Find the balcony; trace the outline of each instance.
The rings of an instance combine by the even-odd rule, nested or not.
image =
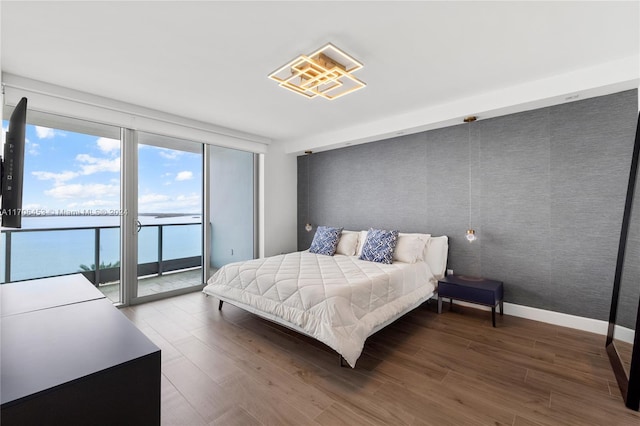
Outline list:
[[[114,301],[119,301],[120,255],[120,226],[79,226],[81,227],[18,229],[3,229],[0,238],[0,247],[4,261],[0,268],[1,283],[70,274],[80,272],[109,298]],[[160,224],[141,225],[138,234],[138,297],[202,284],[202,262],[201,223],[164,223]]]
[[[138,289],[137,293],[139,297],[157,294],[179,289],[193,287],[202,284],[202,270],[199,266],[198,268],[175,271],[159,275],[140,277],[138,281]],[[115,302],[119,300],[120,285],[119,281],[99,284],[98,288],[105,296]]]

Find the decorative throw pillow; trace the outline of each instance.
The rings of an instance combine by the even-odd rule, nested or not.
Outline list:
[[[343,230],[341,234],[337,245],[335,254],[338,254],[350,256],[355,256],[358,243],[359,232],[353,231]]]
[[[359,259],[381,263],[391,264],[394,250],[396,246],[398,238],[398,230],[392,230],[390,231],[370,228],[368,233]]]
[[[335,228],[324,226],[319,226],[317,229],[310,247],[309,252],[331,256],[335,254],[336,249],[342,228]]]

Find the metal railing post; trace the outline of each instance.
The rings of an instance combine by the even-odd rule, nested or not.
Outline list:
[[[158,225],[158,276],[162,276],[163,270],[163,255],[162,251],[163,243],[163,225]]]
[[[94,242],[95,240],[94,251],[95,272],[94,277],[94,284],[97,288],[99,286],[100,278],[100,252],[99,254],[100,248],[100,228],[96,227],[95,230],[95,235]]]
[[[11,239],[12,235],[11,231],[5,231],[5,273],[4,282],[7,283],[11,282],[11,247],[12,243]]]

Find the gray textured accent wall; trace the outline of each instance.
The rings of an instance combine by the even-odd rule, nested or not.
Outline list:
[[[603,320],[607,320],[637,115],[637,90],[615,94],[421,133],[298,157],[298,249],[309,248],[313,233],[303,231],[307,219],[314,225],[333,225],[355,230],[377,227],[450,236],[449,265],[456,273],[483,276],[504,281],[507,302]],[[477,231],[479,239],[470,245],[463,235],[469,225]],[[639,283],[640,270],[630,268],[624,280]],[[631,238],[631,245],[640,246],[640,238]],[[630,252],[637,254],[640,248],[631,246]]]

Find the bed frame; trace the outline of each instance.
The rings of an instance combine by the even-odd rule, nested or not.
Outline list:
[[[223,303],[225,302],[249,312],[269,321],[273,322],[309,337],[315,339],[315,338],[296,325],[287,322],[271,314],[260,311],[253,307],[240,302],[234,301],[224,297],[215,296],[219,301],[218,310],[222,310]],[[378,325],[368,334],[367,338],[376,333],[397,320],[403,316],[417,308],[426,302],[429,302],[433,297],[437,297],[437,292],[432,292],[424,298],[419,300],[396,316]],[[348,366],[342,355],[338,353],[340,367],[344,367]],[[205,293],[206,298],[210,296]]]

